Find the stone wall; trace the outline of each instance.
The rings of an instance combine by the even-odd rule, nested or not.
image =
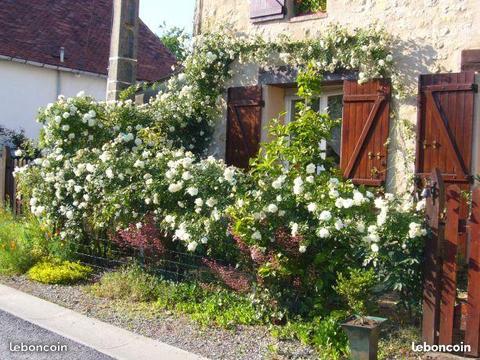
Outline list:
[[[399,40],[394,52],[396,64],[408,88],[409,96],[398,104],[400,117],[414,124],[416,120],[416,95],[418,74],[424,73],[460,71],[460,58],[462,49],[480,48],[480,27],[474,26],[473,22],[480,12],[480,1],[476,0],[328,0],[327,12],[318,16],[292,17],[292,0],[290,2],[287,17],[283,20],[254,24],[249,19],[249,0],[197,0],[198,18],[200,22],[199,31],[215,30],[223,24],[229,24],[229,27],[241,33],[262,35],[264,38],[274,40],[279,34],[287,34],[296,39],[313,38],[324,30],[329,24],[337,23],[349,28],[364,27],[375,23],[383,26]],[[415,146],[414,141],[404,139],[398,131],[398,124],[392,124],[390,134],[388,188],[392,190],[404,189],[405,172],[413,172],[413,164],[405,164],[404,150]],[[235,66],[235,75],[229,85],[236,86],[255,84],[258,67],[251,64],[243,67]],[[216,142],[213,150],[219,157],[223,156],[225,144],[225,117],[219,123],[216,133]],[[267,109],[263,113],[271,116],[271,111]],[[271,95],[264,91],[265,97]],[[273,96],[280,96],[276,92]]]

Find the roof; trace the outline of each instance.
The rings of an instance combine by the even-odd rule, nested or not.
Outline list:
[[[111,28],[113,13],[113,0],[0,0],[0,55],[11,57],[34,62],[100,74],[107,74],[109,57]],[[175,58],[166,48],[155,34],[141,21],[139,33],[138,62],[137,80],[148,81],[156,81],[166,77],[172,72],[171,67],[175,62]],[[60,61],[60,47],[65,48],[65,56],[64,63]]]

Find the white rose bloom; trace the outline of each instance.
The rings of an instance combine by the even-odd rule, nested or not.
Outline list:
[[[425,209],[426,205],[426,199],[423,199],[417,203],[416,206],[416,210],[419,211],[423,211]]]
[[[294,237],[298,235],[299,225],[296,223],[291,223],[291,235]]]
[[[198,207],[202,207],[204,203],[203,199],[199,198],[195,199],[195,205]]]
[[[308,203],[307,210],[312,213],[316,211],[317,209],[317,205],[314,203],[310,203],[309,205]]]
[[[235,169],[230,167],[224,170],[224,177],[227,182],[232,183],[234,181]]]
[[[371,246],[371,248],[372,252],[377,253],[379,252],[379,246],[375,243],[374,242]]]
[[[179,191],[183,188],[183,182],[182,181],[172,184],[170,184],[168,188],[169,192],[174,193],[178,192]]]
[[[377,217],[377,225],[380,226],[384,225],[387,219],[387,212],[382,210]]]
[[[166,215],[164,221],[170,224],[171,224],[175,222],[175,217],[171,215]]]
[[[301,245],[299,248],[299,252],[301,253],[305,253],[307,249],[308,248],[304,245]]]
[[[212,198],[207,199],[206,204],[206,205],[210,207],[214,207],[218,202],[217,200],[211,197]]]
[[[314,174],[316,170],[316,165],[314,164],[308,164],[306,168],[306,172],[309,174]]]
[[[322,221],[327,221],[331,220],[332,216],[331,212],[327,210],[320,212],[319,219]]]
[[[65,215],[68,220],[72,220],[74,216],[73,211],[69,210],[70,211],[67,211]]]
[[[346,210],[347,209],[352,207],[354,203],[353,199],[347,198],[348,199],[343,199],[343,206]]]
[[[334,225],[336,229],[336,230],[340,231],[341,230],[345,227],[345,224],[341,221],[343,220],[337,219],[339,220],[336,220]]]
[[[16,157],[21,157],[23,154],[22,150],[18,149],[19,150],[16,150],[14,154],[15,154]]]
[[[66,132],[70,130],[70,126],[68,125],[63,125],[62,128],[62,130]]]
[[[329,191],[329,197],[332,198],[338,198],[340,194],[339,193],[337,190],[333,189]]]
[[[194,187],[190,187],[187,189],[187,193],[191,196],[194,196],[198,195],[198,189]]]
[[[328,238],[330,236],[330,232],[329,231],[327,228],[321,228],[318,233],[319,237],[322,238]]]
[[[187,181],[193,178],[193,177],[190,172],[187,171],[182,174],[182,179],[186,181]]]
[[[365,232],[365,225],[363,221],[359,221],[357,224],[357,230],[361,233]]]
[[[276,213],[278,210],[278,209],[277,205],[273,204],[270,204],[267,209],[268,211],[268,212],[272,213]]]
[[[258,230],[256,231],[252,234],[252,238],[256,240],[260,240],[262,239],[262,235],[261,234]]]
[[[365,199],[364,195],[360,192],[358,191],[354,191],[353,196],[353,200],[354,204],[358,206],[362,204],[365,200]]]
[[[384,199],[380,198],[376,198],[374,202],[375,207],[378,209],[382,209],[386,207],[386,201]]]
[[[112,169],[110,168],[109,167],[106,171],[106,177],[110,179],[113,179],[114,178],[114,174]]]
[[[272,182],[272,187],[277,190],[281,188],[284,183],[286,179],[286,176],[284,175],[282,175],[277,178],[277,179]]]
[[[335,206],[338,208],[342,208],[343,206],[343,200],[342,198],[338,198],[335,203]]]
[[[196,249],[198,245],[199,244],[195,241],[191,242],[190,242],[187,247],[188,251],[194,252]]]

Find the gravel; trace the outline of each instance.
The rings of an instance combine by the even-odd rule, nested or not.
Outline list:
[[[106,322],[203,356],[212,359],[230,359],[234,360],[247,359],[251,360],[264,359],[317,359],[313,349],[302,345],[297,341],[280,341],[272,337],[265,326],[238,326],[233,331],[216,327],[201,327],[186,317],[166,311],[157,310],[147,304],[136,304],[129,302],[115,301],[96,297],[86,291],[88,284],[70,286],[46,285],[33,282],[22,276],[8,277],[0,276],[0,282],[6,285],[73,310],[80,313]]]

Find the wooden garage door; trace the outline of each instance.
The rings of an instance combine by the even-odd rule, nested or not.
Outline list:
[[[260,146],[261,130],[262,94],[262,90],[261,86],[252,86],[250,87],[235,87],[228,90],[227,140],[226,147],[226,163],[240,168],[248,168],[249,160],[257,155]]]

